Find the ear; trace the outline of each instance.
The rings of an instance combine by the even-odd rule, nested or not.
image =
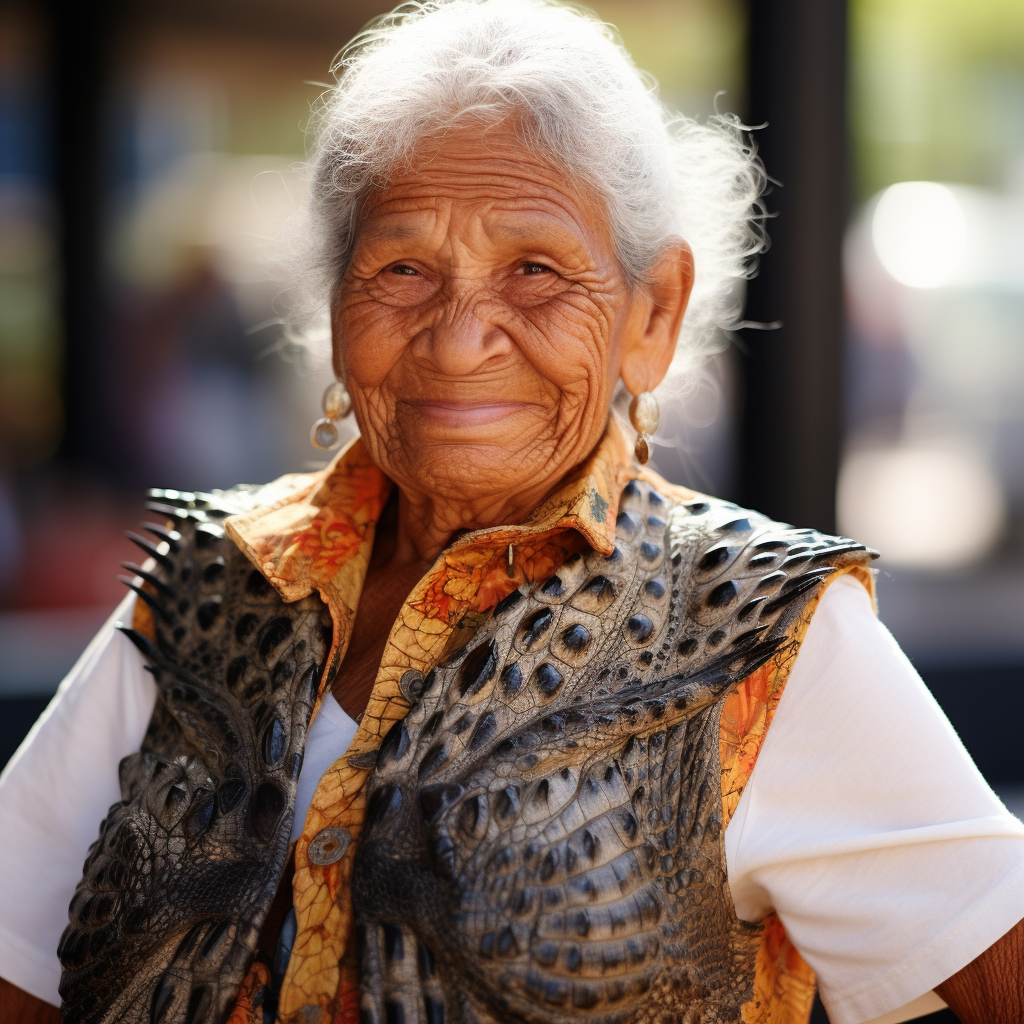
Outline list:
[[[670,239],[659,261],[649,273],[648,282],[637,288],[632,328],[622,340],[620,367],[620,376],[627,390],[633,395],[652,390],[662,382],[672,362],[680,329],[693,285],[694,269],[692,250],[684,240],[676,236]]]

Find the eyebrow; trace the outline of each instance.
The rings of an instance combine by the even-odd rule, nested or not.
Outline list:
[[[398,223],[392,220],[371,222],[364,229],[373,240],[388,241],[398,241],[407,240],[418,236],[423,232],[419,228]]]
[[[530,243],[537,237],[537,232],[517,226],[501,226],[492,228],[488,232],[496,239]],[[577,245],[585,245],[585,240],[579,235],[571,230],[559,229],[552,234],[554,238]]]
[[[527,216],[522,218],[527,223],[517,222],[504,217],[498,218],[488,226],[488,232],[497,238],[505,238],[516,241],[529,241],[535,237],[539,229],[530,223],[534,219]],[[567,224],[559,218],[551,218],[543,217],[550,231],[553,225],[553,233],[566,241],[589,248],[589,244],[586,234],[574,221],[572,225]]]

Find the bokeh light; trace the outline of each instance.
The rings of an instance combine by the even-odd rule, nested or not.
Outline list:
[[[961,442],[931,442],[924,444],[909,444],[851,453],[843,462],[838,491],[838,510],[841,530],[884,552],[887,564],[927,569],[946,569],[969,565],[987,554],[998,540],[1005,521],[1006,502],[999,480],[980,452],[972,451]]]
[[[872,220],[872,237],[879,259],[886,270],[900,283],[915,288],[934,288],[948,283],[963,262],[967,231],[964,213],[954,193],[942,184],[926,181],[907,181],[895,184],[884,191],[878,199]]]

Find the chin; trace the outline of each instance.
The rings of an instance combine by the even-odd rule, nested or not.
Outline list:
[[[444,441],[420,446],[417,457],[408,464],[408,477],[422,490],[436,496],[458,501],[472,500],[492,495],[511,495],[537,484],[538,480],[556,471],[550,458],[539,459],[532,457],[526,465],[520,455],[499,444],[476,439],[472,441]]]

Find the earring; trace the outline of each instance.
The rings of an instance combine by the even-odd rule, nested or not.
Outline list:
[[[322,400],[322,408],[324,415],[314,423],[311,430],[310,439],[313,446],[323,450],[332,449],[338,442],[339,436],[336,421],[343,419],[351,412],[352,405],[350,396],[342,384],[335,379],[325,390]]]
[[[637,432],[637,436],[635,444],[635,455],[638,462],[643,465],[649,461],[651,436],[656,430],[659,424],[660,414],[659,406],[656,398],[652,392],[644,391],[634,397],[630,403],[629,412],[631,424]]]

